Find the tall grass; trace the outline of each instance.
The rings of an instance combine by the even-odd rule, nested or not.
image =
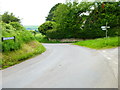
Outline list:
[[[92,48],[95,49],[103,49],[116,47],[120,46],[120,42],[119,44],[118,39],[120,37],[109,37],[107,38],[100,38],[92,40],[81,41],[73,44],[76,45]]]
[[[3,59],[1,63],[2,63],[2,68],[6,68],[13,65],[17,64],[25,60],[26,59],[27,59],[36,55],[39,54],[43,53],[46,49],[45,48],[43,45],[36,41],[34,41],[24,44],[23,45],[21,49],[13,51],[5,52],[2,54]]]
[[[22,46],[22,44],[35,40],[34,36],[28,31],[24,29],[24,27],[20,30],[16,30],[16,28],[13,28],[12,25],[8,24],[2,23],[2,36],[0,37],[11,37],[15,36],[15,41],[13,40],[6,40],[2,42],[2,51],[4,52],[17,50],[21,48]],[[21,25],[20,27],[22,27]]]
[[[0,67],[1,65],[3,69],[4,68],[14,65],[23,61],[28,58],[36,55],[41,53],[45,51],[45,50],[44,46],[37,41],[32,33],[26,30],[25,29],[23,26],[16,22],[15,22],[11,24],[1,23],[0,22],[0,27],[2,24],[2,36],[1,34],[0,38],[5,37],[11,37],[15,36],[15,41],[13,40],[5,40],[1,42],[0,43],[2,46],[2,48],[0,48],[2,52],[1,54],[0,52],[0,56],[2,57],[2,60],[0,60]]]

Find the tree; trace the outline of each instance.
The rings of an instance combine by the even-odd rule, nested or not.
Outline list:
[[[85,34],[83,35],[87,36],[84,38],[96,38],[105,37],[105,31],[103,31],[101,30],[101,26],[105,26],[107,21],[108,25],[108,26],[110,26],[110,28],[108,32],[108,35],[111,36],[115,36],[118,32],[120,30],[118,30],[120,27],[119,28],[120,24],[120,21],[119,23],[120,19],[120,11],[119,2],[106,2],[100,3],[102,2],[97,2],[96,6],[95,4],[95,9],[90,13],[89,17],[88,17],[84,26],[85,26],[84,28]]]
[[[20,19],[19,18],[14,16],[13,13],[11,13],[5,12],[2,16],[2,21],[6,23],[15,22],[19,22],[20,24]]]
[[[92,5],[92,3],[86,2],[88,3],[84,2],[81,2],[80,4],[76,2],[71,3],[71,2],[68,3],[59,5],[57,8],[53,13],[54,13],[54,17],[53,20],[55,20],[58,25],[56,30],[57,30],[63,34],[61,35],[60,33],[61,38],[77,38],[79,34],[79,33],[81,30],[81,28],[80,28],[85,20],[85,15],[80,15],[83,13],[85,13],[90,10],[90,8]]]
[[[57,10],[55,9],[62,3],[59,3],[57,4],[51,8],[51,9],[47,17],[46,16],[46,21],[54,21],[53,18],[54,16],[53,11]]]

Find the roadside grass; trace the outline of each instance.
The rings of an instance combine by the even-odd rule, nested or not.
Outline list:
[[[2,69],[6,68],[13,65],[17,64],[25,60],[26,59],[30,58],[34,56],[42,53],[46,50],[44,46],[40,43],[36,41],[31,41],[31,42],[24,44],[21,49],[13,51],[6,52],[2,53]]]
[[[2,53],[0,51],[0,69],[2,69]]]
[[[120,46],[120,42],[119,44],[118,39],[120,37],[110,37],[106,38],[101,38],[90,40],[80,41],[73,44],[76,45],[77,45],[86,47],[96,49],[103,49],[112,48]]]

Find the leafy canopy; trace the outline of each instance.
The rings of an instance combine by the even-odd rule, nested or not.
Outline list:
[[[54,13],[53,13],[61,3],[59,3],[57,4],[51,8],[51,9],[47,17],[46,16],[46,21],[54,21],[53,18],[54,17]]]
[[[2,15],[1,14],[2,18],[2,21],[5,23],[15,22],[19,22],[20,24],[20,19],[18,17],[14,17],[16,16],[12,14],[14,13],[10,13],[6,12]]]
[[[44,35],[46,35],[46,31],[49,30],[53,29],[56,25],[56,23],[51,21],[46,21],[46,22],[39,26],[38,28],[39,32],[43,34]]]

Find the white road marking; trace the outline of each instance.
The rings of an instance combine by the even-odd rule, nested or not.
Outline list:
[[[108,52],[104,50],[105,51],[97,51],[106,58],[109,64],[113,71],[116,78],[117,80],[118,78],[118,71],[117,73],[118,69],[118,58],[117,58],[113,55],[111,54],[113,53],[108,53]]]
[[[113,63],[118,65],[118,63],[117,62],[113,62]]]
[[[100,55],[101,54],[106,58],[110,60],[111,60],[111,58],[105,54],[103,54],[103,53],[99,51]]]

